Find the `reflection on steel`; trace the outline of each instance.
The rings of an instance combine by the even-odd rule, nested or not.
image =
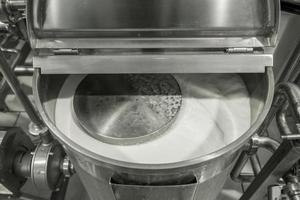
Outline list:
[[[90,0],[83,2],[80,0],[34,0],[28,1],[29,12],[28,20],[30,20],[31,28],[38,38],[44,38],[48,37],[63,38],[73,37],[82,38],[105,38],[110,37],[117,38],[136,37],[134,38],[175,37],[204,37],[237,36],[248,37],[262,35],[265,37],[272,37],[277,31],[279,2],[276,0],[254,0],[250,1],[246,0],[203,0],[199,1],[189,0],[164,1],[152,0],[145,1],[135,0],[116,0],[112,2],[104,0]]]
[[[14,10],[25,10],[26,4],[26,0],[5,0],[7,5],[8,8],[9,6],[9,9]]]
[[[99,140],[107,143],[123,145],[129,145],[143,143],[160,136],[172,123],[176,117],[181,107],[182,100],[180,88],[176,80],[173,76],[168,74],[163,75],[143,74],[145,75],[126,74],[122,75],[89,75],[80,83],[73,98],[73,116],[79,124],[87,133]]]
[[[23,75],[21,76],[28,75],[32,75],[34,70],[32,66],[23,66],[17,65],[14,70],[14,73],[17,75]]]
[[[224,51],[228,48],[237,47],[246,49],[256,48],[255,51],[267,47],[274,47],[277,35],[280,12],[278,0],[213,0],[203,0],[199,1],[187,0],[163,1],[151,0],[144,2],[137,0],[117,0],[113,2],[102,0],[88,0],[84,2],[77,0],[66,0],[62,1],[56,0],[47,1],[35,0],[28,0],[28,11],[27,16],[31,43],[38,55],[40,49],[54,50],[61,49],[73,49],[77,50],[96,49],[134,49],[138,50],[145,49],[196,49],[200,51],[209,52],[213,49],[217,52]]]
[[[52,144],[48,145],[42,145],[38,146],[33,154],[33,156],[31,164],[31,174],[32,180],[36,188],[37,188],[42,191],[46,191],[50,190],[50,186],[48,184],[48,160],[50,156],[52,147]]]
[[[268,187],[271,185],[278,184],[279,179],[283,177],[294,165],[299,159],[300,151],[299,134],[300,104],[300,91],[299,87],[294,84],[290,83],[279,84],[276,91],[272,109],[273,111],[268,114],[267,118],[269,123],[271,118],[274,118],[276,111],[277,113],[277,121],[283,141],[270,159],[248,188],[241,198],[241,200],[253,200],[262,199],[268,190]],[[293,114],[293,121],[287,119],[287,112],[291,110]]]

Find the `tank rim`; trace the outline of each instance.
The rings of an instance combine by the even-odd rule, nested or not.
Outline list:
[[[167,171],[172,172],[170,171],[178,170],[184,168],[192,168],[196,166],[201,166],[206,164],[225,155],[238,153],[242,147],[251,136],[255,134],[255,133],[262,123],[265,118],[271,107],[272,102],[274,93],[274,77],[272,67],[266,67],[265,73],[267,77],[268,84],[267,89],[268,93],[266,97],[265,104],[261,112],[256,120],[248,130],[243,135],[233,142],[222,148],[209,154],[191,159],[189,160],[172,163],[156,164],[152,164],[132,163],[113,159],[102,156],[90,151],[86,148],[74,143],[58,130],[58,128],[53,124],[45,110],[39,97],[40,97],[38,87],[40,79],[40,73],[39,69],[35,69],[33,77],[33,93],[37,109],[45,123],[53,134],[56,139],[60,142],[69,150],[74,151],[79,154],[85,156],[85,158],[97,163],[103,166],[107,166],[111,168],[120,168],[124,170],[134,170],[135,174],[139,170],[151,172],[156,171],[154,172],[161,171],[159,172]]]

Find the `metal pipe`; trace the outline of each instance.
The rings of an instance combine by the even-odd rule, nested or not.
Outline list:
[[[231,172],[231,174],[230,175],[232,180],[238,182],[242,182],[243,176],[241,176],[241,172],[246,164],[248,160],[248,155],[246,151],[243,151],[237,161],[236,164]]]
[[[26,0],[6,0],[5,4],[8,11],[8,12],[19,11],[24,11],[26,7]]]
[[[29,66],[24,66],[18,65],[20,66],[16,66],[14,70],[14,73],[17,75],[33,75],[34,69],[31,65],[31,67]]]
[[[282,108],[283,109],[281,109],[277,112],[276,119],[280,132],[286,135],[288,135],[292,134],[292,132],[287,124],[286,116],[286,112],[289,106],[289,104],[290,103],[286,102],[285,103]]]
[[[15,77],[13,72],[11,68],[7,62],[4,58],[4,55],[2,51],[0,51],[0,70],[3,76],[13,91],[19,99],[30,118],[39,128],[43,129],[44,127],[44,125],[42,121],[37,114],[33,106],[27,96],[25,95],[20,86],[20,84],[17,78]]]
[[[26,3],[26,1],[24,0],[7,0],[7,4],[11,7],[12,7],[16,9],[21,8],[25,9]]]
[[[42,142],[46,144],[50,143],[52,141],[52,137],[50,133],[49,134],[48,129],[40,118],[35,109],[26,95],[21,88],[18,80],[14,74],[12,67],[10,66],[4,57],[4,53],[0,50],[0,71],[10,87],[20,101],[29,117],[33,123],[30,127],[30,131],[32,131],[40,135]],[[20,58],[20,53],[18,53],[13,63],[13,67],[17,64]]]
[[[281,136],[282,139],[289,140],[299,140],[300,138],[300,134],[294,134],[290,135],[285,135]]]
[[[280,146],[280,143],[277,141],[273,139],[268,137],[263,137],[255,136],[251,138],[252,145],[259,147],[257,148],[261,148],[260,147],[264,148],[269,151],[273,153],[277,150],[276,149]]]
[[[250,160],[251,164],[254,174],[254,176],[257,176],[261,170],[261,165],[257,154],[253,154],[255,155],[250,156]]]
[[[233,181],[240,182],[250,182],[254,180],[256,175],[260,173],[261,167],[259,161],[256,154],[258,148],[264,148],[271,152],[275,152],[276,150],[280,145],[280,143],[273,139],[268,137],[261,137],[257,135],[251,138],[251,142],[249,149],[243,151],[237,161],[231,173],[231,177]],[[254,173],[242,173],[242,171],[244,167],[248,161],[249,157],[252,167]]]

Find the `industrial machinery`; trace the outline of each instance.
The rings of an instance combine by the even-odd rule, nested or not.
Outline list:
[[[51,199],[64,199],[70,177],[76,173],[85,189],[89,200],[216,200],[228,177],[239,183],[250,183],[240,199],[262,199],[266,196],[271,199],[300,199],[299,170],[299,157],[300,91],[296,83],[282,83],[275,88],[273,73],[273,52],[276,45],[280,14],[280,1],[276,0],[119,0],[2,0],[1,5],[1,30],[0,69],[3,76],[1,92],[5,95],[10,88],[19,99],[31,120],[27,129],[2,127],[0,145],[0,182],[7,193],[3,195],[12,199],[22,196],[20,189],[29,178],[40,191],[52,191]],[[33,73],[33,103],[28,99],[16,77],[17,73]],[[282,139],[278,141],[265,135],[267,127],[276,117]],[[261,147],[268,150],[274,154],[265,165],[261,166],[257,153]],[[242,172],[249,159],[254,173]],[[33,70],[26,67],[26,60],[32,59]],[[8,109],[3,100],[0,108],[4,111]],[[291,6],[300,2],[283,2]]]

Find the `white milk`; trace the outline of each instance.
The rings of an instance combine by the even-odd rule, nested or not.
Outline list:
[[[206,155],[215,151],[227,145],[235,140],[249,129],[250,125],[250,101],[248,92],[244,83],[238,74],[184,74],[180,75],[176,74],[175,76],[180,86],[183,98],[182,106],[173,124],[161,136],[157,138],[142,144],[125,146],[107,144],[100,141],[85,133],[74,121],[72,115],[72,98],[79,83],[86,76],[82,75],[72,75],[68,77],[61,90],[57,100],[55,118],[56,124],[59,130],[76,143],[95,153],[112,159],[130,162],[148,164],[154,164],[173,163],[187,160]]]

